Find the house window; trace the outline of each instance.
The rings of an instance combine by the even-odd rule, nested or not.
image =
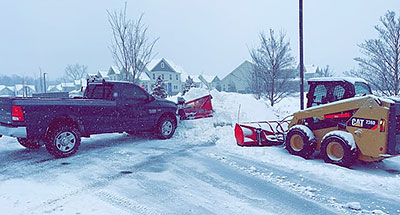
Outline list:
[[[155,79],[155,73],[153,73],[153,79]]]
[[[172,74],[170,74],[170,80],[172,80]]]
[[[178,80],[178,75],[176,75],[176,80]]]
[[[164,62],[161,62],[161,68],[164,68]]]
[[[164,81],[164,74],[162,74],[162,78]]]
[[[178,89],[178,86],[176,85],[174,85],[174,89]]]

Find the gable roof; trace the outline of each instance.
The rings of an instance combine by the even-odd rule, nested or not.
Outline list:
[[[138,79],[141,81],[150,81],[151,80],[149,76],[146,72],[142,72],[139,77]]]
[[[230,73],[223,78],[222,80],[226,79],[227,77],[232,76],[236,77],[244,81],[247,81],[248,77],[249,77],[248,74],[249,73],[254,70],[253,66],[255,66],[250,61],[246,60],[244,62],[237,67]]]
[[[163,58],[161,59],[156,59],[151,61],[148,65],[149,70],[153,72],[156,71],[168,71],[172,72],[183,73],[183,71],[182,67],[181,67],[173,62],[173,61]],[[162,63],[164,63],[164,67],[162,67]]]

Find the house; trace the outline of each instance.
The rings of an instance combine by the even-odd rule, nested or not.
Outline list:
[[[81,88],[78,86],[74,84],[76,83],[72,82],[68,82],[66,83],[61,83],[61,85],[62,91],[67,92],[73,91],[79,89],[77,88]]]
[[[175,95],[182,91],[182,84],[181,75],[183,71],[181,67],[178,66],[171,61],[164,58],[158,60],[154,60],[149,63],[148,68],[149,70],[147,74],[148,74],[151,80],[152,84],[154,84],[158,77],[161,77],[164,81],[168,95]]]
[[[23,97],[27,97],[31,96],[33,95],[31,94],[36,92],[35,87],[34,85],[17,84],[16,83],[14,90],[15,88],[15,96]]]
[[[47,87],[47,91],[45,92],[62,92],[63,90],[61,84],[57,84],[59,85],[50,85]]]
[[[221,91],[245,93],[250,93],[250,89],[249,85],[251,74],[254,70],[254,65],[250,62],[246,60],[221,80],[220,81]],[[215,83],[217,84],[217,79]]]
[[[15,91],[14,87],[10,86],[0,85],[0,96],[15,96]]]
[[[107,76],[109,77],[109,80],[123,80],[123,78],[121,72],[118,68],[119,67],[114,66],[111,66],[108,71],[106,75]],[[99,78],[101,78],[100,76]]]
[[[213,75],[202,75],[204,74],[198,76],[198,77],[205,86],[209,89],[218,89],[216,90],[221,91],[221,80],[217,77],[219,76]]]

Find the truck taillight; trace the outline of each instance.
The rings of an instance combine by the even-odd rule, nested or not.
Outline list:
[[[21,106],[13,105],[12,108],[12,120],[15,121],[24,121],[24,114],[22,109]]]
[[[386,122],[386,120],[382,119],[380,121],[380,125],[379,123],[380,127],[380,132],[385,132]]]

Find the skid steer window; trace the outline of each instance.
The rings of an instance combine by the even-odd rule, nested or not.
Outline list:
[[[339,85],[338,85],[334,87],[333,96],[334,96],[333,101],[338,101],[342,99],[343,99],[345,92],[345,90],[343,86]]]
[[[367,84],[360,82],[356,82],[354,86],[355,88],[355,96],[362,96],[372,94],[370,90],[370,89]]]
[[[325,86],[323,85],[317,85],[314,90],[313,97],[313,101],[311,106],[313,107],[318,105],[327,103],[326,98],[327,94],[327,90]]]

